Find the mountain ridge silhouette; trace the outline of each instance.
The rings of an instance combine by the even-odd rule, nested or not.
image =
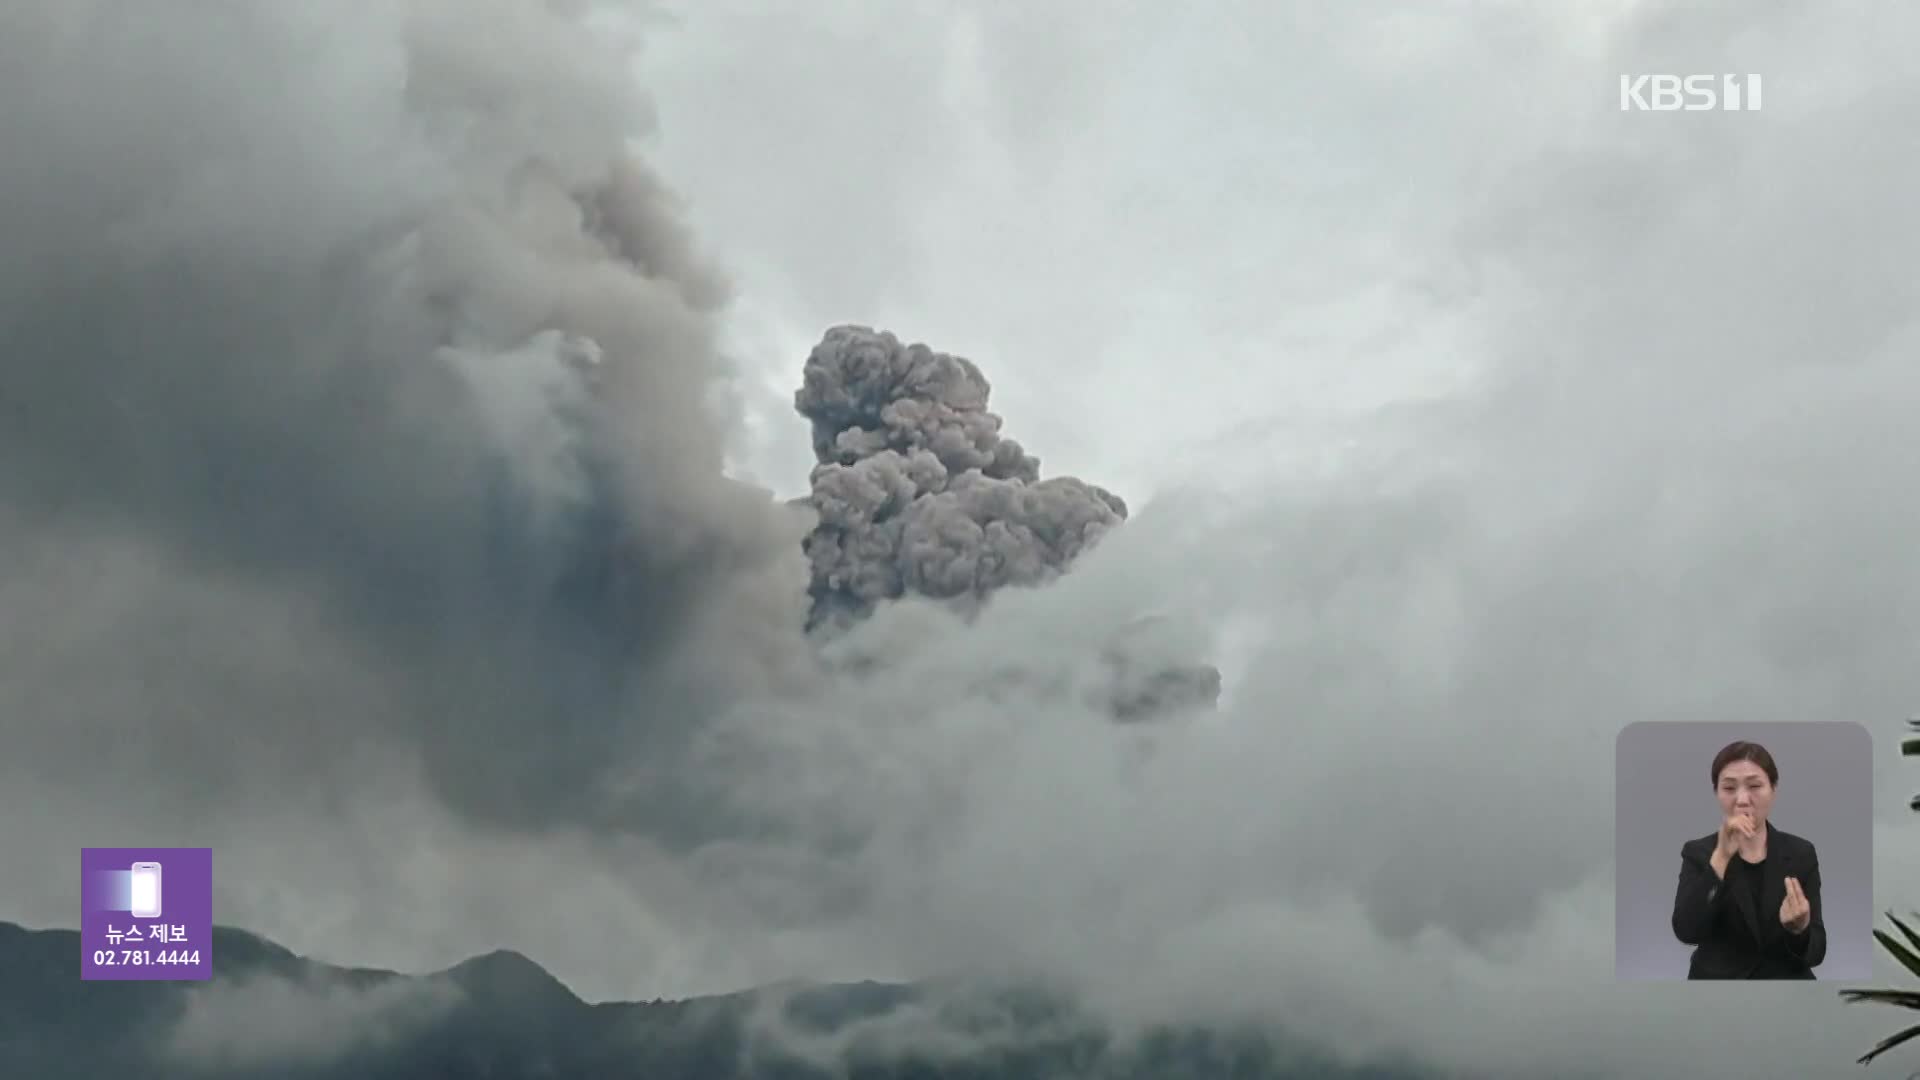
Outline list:
[[[865,982],[832,984],[796,980],[706,998],[589,1004],[531,958],[510,950],[492,951],[425,975],[333,965],[299,955],[260,935],[223,925],[212,932],[214,978],[200,982],[82,982],[79,932],[0,922],[0,1076],[55,1080],[128,1074],[172,1080],[531,1080],[537,1078],[684,1080],[1130,1080],[1200,1078],[1339,1080],[1427,1080],[1444,1074],[1407,1063],[1349,1065],[1295,1037],[1269,1030],[1162,1028],[1126,1045],[1055,992],[1032,988]]]

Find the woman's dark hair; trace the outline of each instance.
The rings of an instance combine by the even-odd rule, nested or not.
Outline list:
[[[1731,763],[1742,761],[1751,762],[1759,766],[1769,779],[1770,786],[1778,786],[1778,772],[1774,759],[1766,749],[1758,743],[1746,741],[1737,741],[1726,746],[1715,756],[1712,766],[1712,785],[1717,788],[1723,770]]]

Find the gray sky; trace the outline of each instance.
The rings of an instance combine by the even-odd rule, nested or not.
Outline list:
[[[514,0],[370,5],[321,17],[268,6],[221,24],[74,0],[27,6],[0,51],[1,122],[0,283],[0,626],[0,846],[10,854],[0,916],[71,925],[80,844],[213,844],[220,917],[336,961],[424,969],[500,946],[526,950],[588,998],[686,995],[788,977],[909,977],[973,965],[1034,967],[1084,983],[1116,1015],[1258,1011],[1344,1041],[1533,1076],[1578,1064],[1630,1075],[1834,1074],[1901,1020],[1809,988],[1756,1015],[1750,998],[1612,984],[1612,738],[1635,719],[1860,719],[1880,737],[1877,907],[1906,910],[1920,885],[1896,733],[1919,700],[1915,354],[1911,118],[1920,87],[1900,55],[1920,18],[1897,6],[1292,4],[700,4],[646,30],[636,58]],[[1001,597],[969,628],[912,604],[884,612],[842,646],[879,661],[866,678],[824,677],[806,664],[793,523],[721,470],[797,495],[813,457],[790,398],[809,347],[836,322],[865,322],[979,362],[1010,432],[1045,463],[1127,498],[1134,517],[1055,586]],[[1228,686],[1220,713],[1159,731],[1116,730],[1069,700],[1009,688],[1008,668],[1075,673],[1104,636],[1145,610],[1171,613],[1217,656]],[[1620,113],[1620,73],[1760,72],[1763,113]],[[578,383],[546,328],[598,344],[606,387],[588,422],[565,419]],[[654,172],[606,176],[625,137]]]

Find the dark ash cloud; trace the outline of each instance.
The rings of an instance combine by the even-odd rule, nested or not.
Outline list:
[[[555,6],[500,2],[473,9],[438,4],[378,5],[323,17],[235,4],[216,33],[175,11],[130,11],[111,5],[30,5],[11,20],[0,54],[10,108],[0,131],[10,150],[0,178],[10,240],[0,272],[0,488],[8,548],[25,551],[68,536],[119,538],[236,583],[314,599],[332,628],[327,645],[366,655],[366,694],[390,703],[380,722],[363,713],[329,719],[342,738],[383,740],[420,755],[443,796],[477,818],[516,825],[637,818],[612,789],[614,763],[670,749],[700,714],[801,657],[792,635],[766,631],[768,620],[804,618],[800,523],[765,495],[724,478],[720,462],[735,423],[707,401],[729,374],[712,341],[726,283],[693,246],[670,191],[626,147],[651,119],[627,72],[628,44]],[[305,717],[231,719],[228,752],[239,758]],[[150,640],[99,641],[97,662],[123,665],[154,646]],[[124,737],[154,740],[154,760],[170,760],[169,739],[138,727]],[[200,669],[218,671],[220,646],[209,637]]]
[[[1124,501],[1103,488],[1069,477],[1040,479],[1040,461],[1001,433],[1002,418],[988,408],[991,386],[974,362],[862,327],[841,325],[828,331],[807,360],[794,407],[811,423],[817,464],[811,475],[811,501],[821,520],[805,543],[812,566],[813,625],[832,624],[869,614],[876,604],[910,594],[975,604],[1005,585],[1038,585],[1065,571],[1073,559],[1128,516]]]
[[[1127,504],[1116,493],[1074,477],[1041,477],[1040,460],[1002,433],[1003,419],[989,408],[991,385],[975,362],[868,328],[848,325],[830,328],[808,356],[793,404],[811,424],[815,457],[810,496],[798,501],[814,509],[818,521],[804,543],[811,566],[809,629],[829,636],[872,614],[878,606],[909,596],[931,598],[963,617],[974,617],[992,594],[1009,587],[1038,587],[1056,579],[1128,518]],[[1101,644],[1100,706],[1122,721],[1149,718],[1216,703],[1222,687],[1219,670],[1191,656],[1152,650],[1153,635],[1138,623]]]

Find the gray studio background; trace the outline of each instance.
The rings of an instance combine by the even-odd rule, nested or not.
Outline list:
[[[1637,722],[1623,729],[1616,744],[1616,973],[1621,979],[1685,979],[1692,949],[1675,939],[1670,924],[1684,842],[1716,831],[1720,812],[1709,775],[1714,755],[1728,743],[1743,739],[1761,743],[1774,757],[1780,778],[1769,820],[1778,829],[1801,836],[1816,845],[1829,950],[1814,975],[1826,981],[1865,981],[1872,972],[1872,738],[1858,723],[1824,722]]]

